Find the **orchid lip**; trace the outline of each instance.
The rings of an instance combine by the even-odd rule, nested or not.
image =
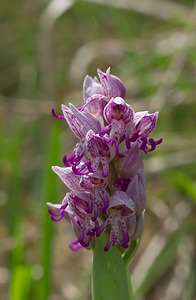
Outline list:
[[[147,138],[143,138],[141,139],[142,141],[142,145],[141,143],[140,149],[144,151],[145,152],[147,152],[146,146],[147,144]]]
[[[104,250],[106,253],[109,249],[111,244],[111,242],[112,241],[108,240],[104,248]]]
[[[52,220],[56,222],[58,222],[62,220],[63,219],[65,210],[68,205],[66,202],[64,205],[63,205],[59,208],[59,212],[55,212],[50,209],[48,209],[48,213],[49,213]]]
[[[64,212],[62,212],[57,215],[58,214],[54,215],[56,214],[53,214],[52,210],[49,209],[48,212],[49,213],[51,218],[54,222],[58,222],[62,220],[64,216]]]
[[[83,165],[78,168],[77,167],[78,164],[77,164],[73,166],[72,167],[73,172],[77,175],[88,175],[90,173],[94,173],[94,169],[92,168],[91,163],[88,159],[87,161],[83,162]],[[87,167],[88,171],[81,172]]]
[[[59,115],[56,113],[54,108],[52,108],[51,113],[52,116],[58,119],[65,119],[63,115]]]
[[[94,230],[88,230],[87,235],[90,236],[94,236],[95,234]]]
[[[125,157],[123,156],[125,155],[121,153],[119,149],[119,146],[118,141],[113,138],[111,138],[110,142],[111,140],[112,144],[116,145],[115,146],[116,155],[121,158]]]
[[[82,172],[79,168],[77,169],[76,167],[72,167],[73,172],[77,175],[82,175],[80,176],[84,175],[88,175],[88,172]]]
[[[135,142],[139,137],[139,135],[137,131],[136,133],[134,133],[130,139],[131,142]]]
[[[58,218],[51,216],[51,220],[55,222],[58,222],[62,220],[63,218],[63,214],[62,216],[58,216],[60,217]]]
[[[122,243],[121,246],[124,248],[128,248],[130,246],[126,243]]]
[[[64,155],[62,159],[64,164],[66,167],[77,166],[80,162],[84,155],[83,153],[80,155],[76,156],[74,153],[74,151],[70,156],[68,159],[66,155]]]
[[[105,127],[99,132],[99,136],[102,137],[107,133],[109,133],[107,132],[111,129],[112,125],[111,123],[110,125],[109,125]]]
[[[89,245],[90,244],[85,242],[81,239],[77,241],[85,248],[87,248]]]
[[[103,213],[107,213],[106,212],[109,206],[109,199],[107,198],[104,199],[104,204],[102,210]]]
[[[72,242],[69,246],[70,249],[75,252],[83,248],[85,248],[77,241],[79,240],[76,240]]]
[[[144,137],[141,139],[142,143],[140,147],[140,149],[144,151],[145,153],[150,152],[151,152],[156,149],[156,146],[162,143],[163,139],[164,138],[157,139],[159,140],[153,140],[155,139],[151,138],[149,140],[145,137]],[[148,144],[151,147],[149,148],[148,149]]]

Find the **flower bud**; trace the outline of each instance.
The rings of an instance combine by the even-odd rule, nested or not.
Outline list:
[[[123,98],[119,97],[117,97],[111,99],[104,109],[104,112],[103,112],[105,120],[109,123],[112,123],[112,121],[117,120],[117,121],[121,120],[125,123],[128,123],[133,121],[133,115],[134,113],[132,108],[125,102]]]

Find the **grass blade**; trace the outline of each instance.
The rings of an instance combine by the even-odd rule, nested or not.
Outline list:
[[[57,195],[57,176],[52,172],[51,167],[52,164],[56,164],[57,160],[59,157],[59,128],[57,124],[53,128],[50,139],[50,143],[48,149],[48,155],[46,159],[46,166],[44,174],[43,200],[42,206],[43,212],[43,222],[41,238],[42,242],[41,247],[41,263],[43,270],[43,275],[40,281],[38,300],[44,300],[48,299],[48,296],[50,292],[51,280],[51,269],[52,255],[53,233],[53,223],[48,214],[48,210],[46,204],[47,200],[53,202]]]
[[[12,281],[10,291],[9,299],[12,300],[16,299],[19,300],[26,300],[31,298],[29,297],[32,279],[32,274],[31,267],[24,265],[21,264],[16,267],[13,273]]]

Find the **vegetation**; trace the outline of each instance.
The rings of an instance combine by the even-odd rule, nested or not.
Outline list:
[[[2,32],[0,42],[0,107],[1,173],[0,194],[0,291],[1,299],[18,300],[34,299],[41,300],[73,300],[90,299],[90,279],[91,251],[82,250],[73,254],[68,247],[74,236],[68,224],[62,222],[55,226],[48,216],[46,202],[57,202],[66,192],[64,186],[50,169],[50,165],[62,165],[58,158],[69,152],[75,143],[74,137],[68,133],[67,126],[64,121],[53,119],[49,113],[53,106],[58,112],[61,103],[73,102],[77,105],[82,102],[82,83],[85,73],[94,76],[98,67],[105,71],[110,64],[113,73],[120,77],[127,87],[127,100],[135,110],[160,111],[158,127],[155,138],[162,136],[165,140],[155,153],[146,155],[145,160],[148,179],[148,201],[145,220],[145,228],[139,249],[131,267],[134,283],[136,299],[158,300],[192,300],[196,296],[195,277],[195,243],[194,238],[196,190],[196,171],[195,157],[196,153],[195,122],[196,109],[195,94],[196,54],[195,43],[196,11],[194,1],[149,0],[143,1],[120,0],[52,1],[14,1],[1,0],[0,9],[1,28]]]

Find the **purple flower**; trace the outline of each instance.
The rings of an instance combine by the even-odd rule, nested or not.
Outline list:
[[[137,216],[141,215],[145,207],[146,200],[145,189],[146,185],[146,181],[143,168],[142,166],[135,176],[132,177],[126,191],[130,198],[133,200],[135,208],[135,212]]]
[[[136,129],[140,137],[148,137],[154,130],[155,129],[158,117],[158,112],[153,113],[155,114],[148,114],[148,113],[143,116],[137,124],[136,127]]]
[[[95,134],[91,129],[86,135],[86,151],[87,155],[91,161],[91,165],[95,173],[101,166],[101,168],[103,177],[107,177],[108,176],[109,168],[109,162],[113,159],[115,155],[114,149],[115,148],[110,145],[110,141],[107,138],[101,137],[97,134]]]
[[[103,112],[105,105],[106,107],[107,101],[107,97],[103,95],[97,94],[90,96],[86,101],[84,105],[81,108],[80,106],[80,111],[88,111],[88,112],[96,117],[101,117],[103,120]]]
[[[93,241],[96,229],[98,225],[96,224],[98,224],[96,220],[92,220],[93,214],[92,216],[93,210],[92,211],[93,205],[93,198],[92,198],[90,193],[78,193],[69,192],[71,193],[67,193],[67,212],[69,216],[70,223],[72,224],[74,231],[78,239],[77,241],[84,247],[89,247],[90,245]]]
[[[87,175],[81,176],[80,185],[83,188],[87,191],[89,191],[94,197],[94,210],[97,212],[101,212],[101,211],[105,213],[107,208],[108,208],[109,202],[109,194],[106,189],[105,187],[107,186],[107,179],[102,176],[102,174],[97,177],[94,177],[97,175],[93,174],[93,176],[85,176]],[[96,214],[97,213],[93,214],[96,215]]]
[[[51,218],[54,222],[57,222],[63,219],[64,217],[65,219],[68,215],[67,211],[64,210],[66,209],[68,204],[67,203],[67,197],[65,196],[62,202],[62,204],[53,204],[49,202],[47,204],[51,209],[48,210],[49,213]]]
[[[86,111],[79,111],[74,105],[70,104],[69,103],[69,107],[62,105],[62,109],[64,117],[68,124],[70,128],[79,139],[80,139],[84,138],[87,132],[91,129],[92,129],[96,132],[100,131],[101,126],[98,120],[91,114]]]
[[[74,167],[80,164],[81,161],[84,155],[85,151],[85,146],[84,139],[81,139],[76,145],[71,154],[69,158],[68,159],[66,155],[63,156],[63,161],[65,166],[68,167]]]
[[[137,174],[138,170],[140,169],[143,164],[143,151],[140,150],[140,146],[138,142],[134,142],[133,144],[132,142],[131,148],[126,150],[125,153],[124,157],[120,160],[118,165],[118,169],[120,176],[127,178],[129,178]]]
[[[109,225],[110,229],[109,228],[110,232],[109,237],[104,249],[106,251],[109,249],[110,245],[117,245],[117,244],[125,248],[129,247],[128,246],[129,240],[129,233],[126,222],[127,217],[132,217],[134,214],[134,208],[135,210],[134,204],[132,200],[125,192],[121,191],[117,191],[111,196],[109,205],[108,212],[107,210],[108,215],[106,219],[103,223],[98,229],[97,232],[97,236],[99,236]]]
[[[140,149],[146,153],[155,150],[156,146],[160,144],[162,142],[162,138],[157,140],[155,140],[152,138],[147,139],[151,133],[155,130],[157,122],[158,116],[158,112],[152,113],[154,114],[149,114],[148,112],[144,111],[145,112],[140,112],[135,114],[134,123],[135,123],[135,127],[133,132],[127,144],[127,148],[129,149],[131,144],[132,143],[138,140],[140,147]]]
[[[103,88],[101,84],[97,78],[98,77],[95,77],[93,78],[88,75],[86,75],[85,79],[84,77],[83,88],[83,97],[85,102],[90,97],[95,95],[99,95],[103,96]]]
[[[124,99],[120,97],[115,97],[117,98],[112,98],[109,102],[105,107],[103,112],[105,120],[109,123],[111,123],[115,120],[118,121],[122,121],[126,124],[132,122],[133,122],[134,112],[132,108],[126,103]]]
[[[53,166],[52,169],[59,177],[68,188],[73,191],[81,191],[85,190],[80,186],[80,176],[76,175],[73,171],[71,167],[64,168],[56,166]]]
[[[75,252],[81,248],[93,248],[94,240],[104,232],[108,237],[104,250],[108,251],[111,246],[117,245],[123,248],[128,248],[131,241],[141,236],[143,225],[144,212],[146,200],[145,189],[146,182],[143,166],[143,160],[145,153],[153,151],[161,143],[162,139],[155,140],[151,136],[156,127],[158,116],[158,111],[151,114],[147,111],[135,112],[125,100],[125,88],[120,79],[110,74],[110,68],[105,72],[97,70],[99,79],[88,76],[85,77],[83,86],[84,104],[78,108],[69,103],[69,106],[62,105],[63,116],[59,116],[52,112],[55,117],[66,120],[70,128],[79,139],[70,156],[64,155],[63,160],[65,167],[51,167],[70,191],[64,197],[61,204],[48,203],[50,216],[53,221],[57,222],[63,219],[70,221],[77,238],[69,246]]]
[[[96,77],[92,78],[91,77],[87,75],[84,80],[83,87],[83,96],[85,101],[90,97],[96,94],[98,94],[106,96],[109,100],[113,97],[119,97],[117,96],[124,98],[126,93],[126,90],[124,85],[121,80],[117,77],[113,75],[110,74],[110,68],[108,68],[105,73],[103,72],[99,69],[97,71],[99,77],[100,83]]]

